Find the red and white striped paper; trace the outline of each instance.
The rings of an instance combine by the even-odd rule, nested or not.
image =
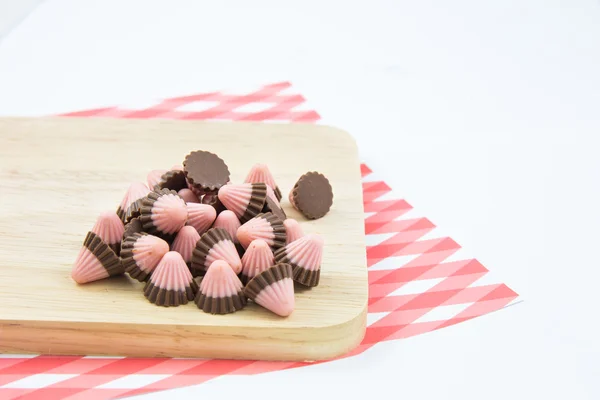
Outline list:
[[[449,237],[436,234],[436,226],[428,219],[419,215],[408,202],[394,195],[391,188],[376,176],[366,164],[362,168],[369,282],[368,332],[360,346],[343,357],[349,357],[363,352],[379,342],[401,339],[446,327],[505,307],[517,298],[517,294],[505,285],[489,279],[488,270],[474,258],[461,258],[461,247]],[[150,359],[86,357],[15,356],[0,355],[0,399],[64,398],[89,400],[121,397],[202,383],[222,375],[250,375],[311,365],[307,363],[159,358]],[[320,118],[316,110],[304,109],[305,99],[299,94],[295,94],[290,83],[282,82],[263,86],[255,91],[244,93],[211,92],[161,100],[143,109],[112,107],[69,113],[64,116],[96,116],[122,118],[151,118],[195,120],[269,121],[284,122],[317,122]]]

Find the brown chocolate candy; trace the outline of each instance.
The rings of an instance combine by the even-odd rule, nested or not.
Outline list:
[[[190,152],[186,157],[183,163],[185,175],[189,183],[199,190],[215,192],[230,180],[230,173],[228,168],[224,161],[215,154],[205,151],[198,151]]]
[[[304,215],[307,219],[317,219],[322,217],[328,213],[333,203],[333,195],[332,188],[327,178],[323,175],[317,172],[308,172],[300,177],[292,190],[290,198],[294,207]]]
[[[188,184],[186,180],[185,173],[180,170],[170,170],[161,176],[161,178],[157,185],[154,188],[155,191],[162,189],[168,189],[178,191],[184,188],[188,188]]]

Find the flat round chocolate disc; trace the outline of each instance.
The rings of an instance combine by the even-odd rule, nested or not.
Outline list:
[[[299,178],[292,192],[293,202],[298,210],[308,219],[317,219],[323,217],[331,208],[333,200],[333,195],[332,188],[327,178],[323,175],[317,172],[308,172]]]
[[[230,173],[228,168],[224,161],[216,155],[212,153],[204,151],[194,151],[186,156],[183,164],[186,177],[189,183],[199,190],[210,191],[216,191],[230,180]]]

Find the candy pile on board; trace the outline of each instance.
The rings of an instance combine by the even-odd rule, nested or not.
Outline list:
[[[281,205],[282,193],[268,167],[263,164],[254,164],[243,183],[231,183],[229,167],[218,155],[199,149],[187,155],[182,166],[177,165],[168,170],[153,170],[148,173],[146,183],[136,182],[131,184],[116,211],[103,212],[86,236],[73,268],[71,276],[79,285],[123,274],[144,283],[143,294],[149,302],[161,306],[170,307],[193,303],[202,311],[213,314],[225,314],[239,311],[251,301],[282,317],[288,316],[295,310],[294,282],[312,288],[319,284],[324,240],[319,234],[305,234],[297,221],[287,217]],[[333,193],[328,178],[317,172],[307,172],[298,179],[288,196],[290,204],[308,219],[317,219],[326,215],[333,203]]]

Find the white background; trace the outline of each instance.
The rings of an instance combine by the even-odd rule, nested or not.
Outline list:
[[[45,1],[0,41],[0,115],[42,115],[113,104],[142,105],[150,99],[227,87],[238,88],[289,79],[323,117],[323,122],[344,128],[356,137],[364,160],[413,205],[524,298],[524,303],[453,327],[398,342],[382,344],[357,357],[328,364],[250,377],[224,377],[203,385],[144,397],[165,399],[176,395],[279,398],[305,399],[319,388],[329,396],[370,395],[413,399],[600,398],[600,354],[598,316],[600,169],[598,135],[600,131],[600,4],[596,1],[345,1],[228,1]]]

